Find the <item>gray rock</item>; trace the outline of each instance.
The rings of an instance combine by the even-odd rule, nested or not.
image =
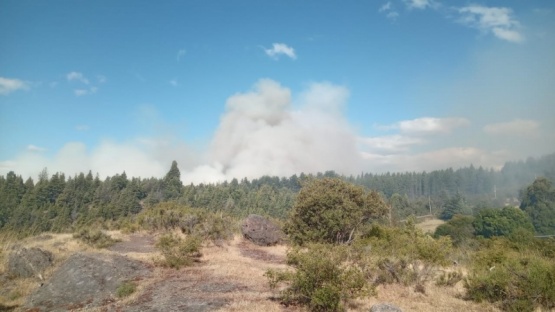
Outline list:
[[[27,299],[25,308],[37,311],[64,311],[83,308],[88,309],[108,304],[115,301],[115,294],[117,289],[123,282],[140,279],[150,274],[150,270],[141,262],[117,255],[108,255],[88,253],[78,253],[73,255],[58,268],[44,285],[33,292]]]
[[[259,215],[251,214],[243,221],[242,226],[242,233],[245,238],[253,242],[258,245],[263,246],[276,245],[281,239],[283,234],[280,229],[276,224],[265,218]]]
[[[25,277],[23,278],[37,276],[43,272],[48,267],[52,266],[53,260],[53,256],[51,252],[36,248],[21,248],[11,253],[8,258],[7,271],[7,275],[14,277]]]
[[[371,307],[370,312],[401,312],[403,311],[399,308],[389,303],[378,303],[380,304],[376,304]]]

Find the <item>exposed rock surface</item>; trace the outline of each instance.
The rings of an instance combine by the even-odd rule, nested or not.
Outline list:
[[[48,267],[52,266],[53,256],[51,252],[36,248],[21,248],[11,253],[8,258],[7,272],[9,276],[16,277],[32,277],[38,275]]]
[[[370,312],[401,312],[403,311],[399,308],[389,303],[378,303],[380,304],[376,304],[371,307]]]
[[[164,279],[146,288],[133,304],[124,308],[126,312],[167,311],[178,311],[201,312],[214,311],[219,309],[230,302],[229,295],[233,293],[248,291],[247,287],[236,283],[224,280],[205,273],[201,270],[193,268],[186,268],[188,269],[177,271],[169,270],[164,273]]]
[[[279,242],[282,236],[282,233],[280,229],[276,224],[265,218],[259,215],[251,214],[243,221],[242,226],[242,232],[243,236],[258,245],[263,246],[275,245]]]
[[[36,311],[63,311],[82,308],[88,308],[105,305],[115,300],[115,293],[118,287],[125,281],[141,279],[149,275],[150,271],[146,265],[140,262],[123,256],[87,253],[78,253],[73,255],[60,266],[46,283],[27,298],[26,308]]]

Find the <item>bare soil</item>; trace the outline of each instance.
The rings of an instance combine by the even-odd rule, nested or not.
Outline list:
[[[114,252],[123,254],[128,253],[151,253],[156,252],[155,244],[155,240],[154,236],[150,234],[140,233],[133,233],[124,240],[115,244],[108,249],[109,250]]]

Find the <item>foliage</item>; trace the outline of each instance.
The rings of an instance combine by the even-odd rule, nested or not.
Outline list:
[[[484,240],[482,248],[476,254],[468,277],[465,284],[468,298],[477,301],[499,302],[505,311],[533,311],[538,308],[545,309],[555,309],[555,263],[551,258],[546,256],[545,252],[538,248],[546,244],[553,245],[549,249],[553,250],[555,242],[541,242],[531,241],[524,243],[516,243],[503,238],[498,238],[489,240]]]
[[[445,223],[438,226],[435,231],[434,236],[436,237],[443,236],[447,236],[451,237],[454,245],[459,246],[470,239],[474,238],[474,228],[473,224],[474,220],[474,217],[465,215],[454,215],[450,220]]]
[[[127,282],[123,282],[116,290],[116,296],[120,298],[126,297],[132,294],[136,291],[137,286],[136,283],[129,281],[125,281]]]
[[[520,208],[526,212],[530,217],[537,233],[544,235],[550,235],[555,234],[555,190],[550,181],[542,177],[537,179],[529,186],[524,190],[521,196],[521,204]]]
[[[96,229],[96,230],[84,228],[73,234],[73,238],[78,239],[91,246],[97,248],[108,248],[120,240],[114,239],[101,230]]]
[[[201,256],[200,250],[202,242],[202,239],[197,236],[191,235],[183,239],[176,235],[171,233],[169,233],[160,237],[156,245],[160,250],[164,258],[160,263],[160,265],[177,269],[181,268],[183,266],[189,266]]]
[[[462,272],[458,271],[451,271],[447,272],[443,272],[436,280],[436,285],[439,286],[453,286],[463,279],[463,275]]]
[[[174,202],[164,202],[143,211],[137,217],[137,222],[139,227],[149,230],[167,230],[180,229],[184,234],[191,235],[195,235],[203,239],[217,243],[231,239],[233,235],[234,226],[236,222],[229,216],[222,212],[218,213],[208,212],[204,210],[191,208]],[[127,227],[132,227],[128,224]]]
[[[253,213],[278,218],[287,218],[302,184],[315,179],[340,177],[332,171],[310,175],[302,173],[287,178],[265,176],[250,180],[245,178],[213,184],[183,185],[177,163],[172,162],[168,172],[163,178],[151,178],[145,179],[129,177],[125,172],[102,178],[91,172],[79,173],[73,176],[66,176],[62,173],[50,174],[46,168],[34,178],[24,178],[12,171],[0,176],[0,230],[16,231],[20,237],[36,234],[46,231],[61,232],[73,231],[76,227],[89,226],[96,223],[117,224],[123,219],[132,220],[140,212],[159,203],[170,201],[216,213],[222,212],[226,215],[241,218]],[[455,170],[449,169],[426,172],[389,173],[377,174],[364,173],[359,175],[341,178],[349,182],[377,191],[389,200],[393,208],[391,216],[393,220],[403,219],[411,215],[434,214],[440,213],[457,193],[465,198],[465,214],[472,205],[475,212],[482,207],[502,207],[509,198],[514,203],[516,194],[520,188],[533,182],[535,175],[554,178],[555,153],[537,159],[531,158],[524,161],[506,163],[501,171],[471,166]],[[535,201],[526,192],[522,196],[533,200],[523,200],[523,208],[530,216],[539,234],[550,234],[553,229],[553,206],[544,201]],[[498,198],[492,201],[495,189]],[[541,187],[531,192],[541,191]]]
[[[520,209],[513,207],[505,207],[501,209],[484,209],[477,215],[473,223],[476,235],[480,235],[487,238],[495,236],[508,236],[516,230],[521,229],[528,231],[533,232],[534,228],[528,216]]]
[[[439,218],[443,220],[449,220],[455,215],[460,214],[467,215],[472,214],[470,208],[465,201],[464,197],[459,193],[457,191],[457,194],[446,202],[444,209],[440,214]]]
[[[389,283],[401,283],[407,285],[413,285],[422,291],[426,282],[435,276],[436,269],[449,263],[448,257],[452,249],[450,238],[446,237],[434,238],[424,233],[410,222],[402,228],[373,225],[359,240],[354,243],[355,248],[361,252],[364,258],[371,262],[366,266],[378,268],[377,275],[374,280],[374,284]]]
[[[183,185],[180,178],[180,172],[178,168],[177,162],[174,160],[172,163],[170,170],[166,175],[162,181],[163,196],[165,200],[170,200],[179,198],[183,193]]]
[[[282,303],[287,304],[299,304],[307,306],[312,311],[344,311],[344,305],[348,300],[371,294],[375,291],[367,282],[362,268],[353,264],[349,256],[348,245],[336,246],[325,244],[308,244],[306,249],[295,248],[288,253],[287,262],[297,270],[293,271],[286,271],[268,270],[265,275],[268,279],[272,290],[283,284],[288,286],[280,292]]]
[[[326,243],[343,243],[351,240],[355,231],[373,218],[383,217],[389,210],[377,192],[365,192],[363,188],[336,178],[325,178],[307,182],[302,188],[293,207],[289,218],[283,230],[294,243],[301,245],[311,242]]]

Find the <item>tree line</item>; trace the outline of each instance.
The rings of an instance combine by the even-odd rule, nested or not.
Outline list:
[[[128,177],[125,172],[102,179],[91,172],[66,177],[63,173],[50,174],[46,168],[40,172],[36,181],[30,177],[25,180],[13,171],[0,178],[0,229],[14,230],[31,234],[46,231],[67,231],[79,226],[101,221],[117,221],[132,217],[143,209],[161,202],[174,201],[187,206],[214,211],[225,211],[233,216],[241,217],[254,213],[279,218],[286,218],[302,185],[308,180],[337,177],[380,193],[392,208],[392,219],[401,220],[409,216],[426,214],[445,215],[446,219],[455,214],[472,214],[481,209],[504,206],[508,199],[518,198],[520,191],[538,176],[544,176],[549,181],[555,181],[555,153],[536,159],[530,158],[525,161],[509,162],[499,171],[471,166],[455,170],[449,169],[418,173],[414,172],[375,174],[365,173],[355,176],[340,176],[331,170],[323,173],[294,175],[288,178],[264,176],[257,179],[237,179],[213,184],[183,185],[178,165],[174,160],[164,178],[146,178]]]

